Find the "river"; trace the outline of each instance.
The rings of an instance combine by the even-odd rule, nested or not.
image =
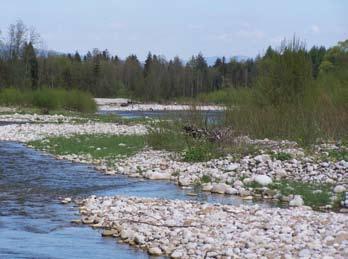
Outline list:
[[[127,195],[173,199],[193,199],[201,201],[216,202],[239,205],[252,203],[232,196],[210,195],[197,191],[197,196],[188,196],[187,193],[193,190],[183,190],[171,183],[164,181],[153,181],[130,178],[119,176],[108,176],[96,171],[90,166],[56,159],[18,143],[8,142],[0,142],[0,258],[90,258],[149,258],[146,253],[123,244],[117,243],[115,239],[102,237],[98,231],[86,226],[74,225],[69,221],[79,218],[78,209],[72,205],[63,205],[59,203],[59,197],[82,197],[93,194],[100,195]],[[263,206],[269,206],[265,202]]]

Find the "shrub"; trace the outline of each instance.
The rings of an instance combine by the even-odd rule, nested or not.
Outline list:
[[[31,96],[26,92],[19,91],[18,89],[14,88],[5,88],[0,91],[0,104],[5,105],[13,106],[17,105],[24,106],[30,105],[32,100],[31,101]]]
[[[4,105],[8,105],[26,107],[34,107],[39,108],[46,112],[53,110],[62,109],[81,112],[95,112],[97,107],[95,102],[92,96],[88,93],[78,90],[52,89],[48,88],[44,88],[32,91],[21,91],[17,89],[13,88],[5,88],[0,91],[0,104]]]
[[[290,160],[292,158],[291,154],[284,152],[277,152],[279,153],[274,153],[272,154],[272,158],[276,159],[277,160],[283,161]]]
[[[68,95],[66,99],[65,106],[66,109],[71,110],[90,113],[91,112],[95,112],[97,108],[97,106],[92,96],[88,93],[78,90],[71,90]]]
[[[33,100],[32,102],[33,106],[39,108],[43,109],[47,109],[47,111],[57,109],[60,107],[60,101],[62,101],[61,97],[57,91],[48,89],[41,89],[43,90],[38,90],[33,92]]]

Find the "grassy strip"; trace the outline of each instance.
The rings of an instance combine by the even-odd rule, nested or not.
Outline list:
[[[53,89],[49,88],[45,88],[31,91],[27,90],[25,91],[21,91],[15,88],[5,88],[0,91],[0,105],[11,106],[17,106],[24,107],[37,108],[46,113],[52,110],[61,109],[66,110],[77,111],[85,113],[91,113],[96,112],[97,106],[94,100],[91,95],[85,92],[78,90]]]
[[[143,136],[131,136],[99,135],[76,135],[69,137],[54,137],[43,140],[29,142],[29,145],[40,150],[43,150],[56,155],[66,155],[70,154],[85,155],[89,155],[93,158],[99,159],[102,158],[112,158],[129,156],[134,154],[143,148],[145,144]]]
[[[304,201],[304,204],[313,208],[317,209],[323,206],[328,205],[333,203],[331,199],[332,195],[332,186],[328,184],[320,184],[308,183],[295,181],[281,180],[283,181],[278,181],[266,186],[270,189],[279,191],[283,196],[296,195],[301,195]],[[263,187],[255,182],[253,182],[246,185],[246,187],[257,189],[262,189]]]

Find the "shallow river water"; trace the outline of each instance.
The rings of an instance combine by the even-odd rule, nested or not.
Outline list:
[[[93,194],[100,195],[130,195],[146,197],[155,197],[171,199],[195,199],[200,201],[217,202],[232,204],[250,203],[237,198],[218,195],[208,195],[198,192],[196,196],[188,196],[187,192],[193,191],[183,190],[171,183],[160,181],[152,181],[116,176],[108,176],[98,172],[89,166],[55,159],[17,143],[5,142],[0,142],[0,258],[112,258],[148,258],[148,255],[140,250],[134,249],[126,245],[117,243],[115,239],[101,237],[98,231],[86,226],[74,225],[69,221],[79,218],[78,210],[72,205],[59,205],[59,197],[81,197]]]

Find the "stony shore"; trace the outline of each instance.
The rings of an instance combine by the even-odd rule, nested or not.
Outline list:
[[[246,199],[261,198],[287,202],[296,208],[284,209],[276,208],[264,209],[257,206],[240,207],[215,204],[206,204],[188,201],[174,201],[125,197],[92,197],[77,202],[80,206],[82,222],[97,227],[104,228],[103,235],[119,237],[122,241],[139,247],[154,255],[167,255],[173,258],[298,258],[348,258],[348,215],[344,213],[321,213],[304,206],[302,198],[297,195],[284,196],[278,191],[268,187],[276,182],[281,180],[332,185],[333,198],[337,194],[344,194],[348,188],[348,161],[323,159],[332,151],[347,148],[334,144],[318,145],[313,155],[309,155],[295,143],[286,141],[256,140],[245,138],[245,143],[254,145],[260,148],[256,154],[239,157],[231,155],[205,162],[194,163],[184,162],[180,154],[164,151],[156,151],[147,148],[128,158],[111,160],[93,158],[89,155],[73,154],[55,157],[62,159],[91,164],[104,173],[111,175],[118,174],[156,180],[168,180],[186,188],[191,188],[199,183],[203,191],[228,195],[238,195]],[[12,141],[27,142],[53,136],[72,136],[78,134],[105,134],[122,135],[147,134],[145,125],[125,125],[96,122],[74,123],[75,117],[67,117],[56,115],[0,115],[0,120],[14,124],[0,126],[0,141]],[[277,154],[289,154],[288,159],[278,159]],[[341,206],[348,206],[348,196]],[[258,183],[258,188],[250,187],[251,183]],[[69,197],[64,203],[70,202]]]
[[[144,125],[124,125],[112,123],[105,123],[89,121],[85,123],[72,123],[80,118],[75,117],[70,117],[59,115],[31,115],[27,114],[23,115],[19,114],[14,114],[10,115],[0,115],[0,121],[10,123],[7,125],[1,126],[0,131],[0,141],[9,141],[26,142],[43,139],[47,137],[62,136],[70,136],[78,134],[99,134],[122,135],[141,135],[146,134],[147,130]]]
[[[275,182],[284,181],[293,181],[328,185],[332,185],[332,202],[334,202],[338,194],[345,193],[348,189],[348,162],[343,160],[335,162],[329,161],[327,162],[317,161],[313,158],[307,157],[297,149],[288,150],[295,158],[289,160],[283,161],[273,158],[268,154],[261,154],[253,156],[246,156],[240,159],[236,160],[233,156],[229,156],[204,162],[194,163],[182,162],[178,154],[165,151],[156,151],[147,149],[127,158],[114,161],[95,159],[89,156],[77,155],[66,155],[57,157],[60,159],[67,159],[72,161],[85,163],[94,164],[98,170],[110,175],[120,174],[132,177],[144,178],[154,180],[170,180],[180,186],[189,187],[199,184],[203,191],[228,195],[238,195],[245,199],[261,198],[271,200],[286,202],[293,206],[299,206],[303,205],[303,201],[300,197],[292,195],[284,196],[276,188],[271,189],[267,187]],[[348,200],[343,202],[343,206],[348,206]],[[257,183],[258,187],[251,187],[252,183]],[[324,209],[329,209],[331,205],[327,204]],[[321,192],[321,190],[313,190],[313,192]]]
[[[95,98],[95,100],[98,105],[99,110],[106,111],[179,111],[190,110],[192,107],[192,105],[178,104],[161,104],[153,103],[141,104],[127,103],[131,100],[121,98],[109,99],[99,98]],[[194,107],[195,109],[205,111],[222,110],[226,109],[222,106],[214,105],[199,105]]]
[[[92,164],[107,174],[121,174],[129,176],[157,180],[170,180],[181,186],[188,187],[200,184],[203,191],[229,195],[238,195],[245,199],[260,198],[286,202],[298,206],[303,204],[303,200],[292,195],[284,196],[275,188],[269,189],[268,185],[281,181],[294,181],[321,184],[332,185],[332,201],[335,202],[336,195],[348,191],[348,161],[323,161],[321,157],[331,151],[343,148],[335,145],[321,145],[317,147],[316,156],[305,155],[304,150],[298,147],[296,143],[287,141],[255,140],[243,138],[244,144],[262,147],[257,154],[237,158],[231,155],[206,162],[193,163],[183,162],[179,154],[163,151],[157,151],[146,149],[130,157],[111,161],[107,159],[94,159],[87,155],[68,154],[57,158]],[[23,123],[1,126],[0,135],[0,140],[26,142],[43,139],[47,137],[58,136],[68,137],[78,134],[96,134],[131,135],[146,134],[147,130],[144,125],[124,125],[89,121],[82,124],[73,122],[78,118],[59,115],[27,115],[15,114],[13,115],[0,115],[0,121],[11,122],[21,122]],[[279,160],[269,154],[270,149],[273,154],[284,153],[288,154],[292,159]],[[252,183],[257,183],[258,188],[251,188]],[[348,207],[348,201],[343,201],[343,205]],[[331,208],[329,203],[326,208]]]
[[[141,248],[153,255],[167,255],[173,258],[310,258],[348,258],[348,216],[344,214],[315,212],[305,207],[290,209],[263,209],[256,206],[236,206],[202,203],[187,201],[151,199],[128,197],[98,197],[92,196],[79,203],[82,222],[95,227],[104,228],[103,235],[118,237],[124,242]]]

